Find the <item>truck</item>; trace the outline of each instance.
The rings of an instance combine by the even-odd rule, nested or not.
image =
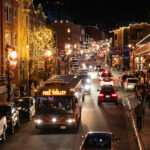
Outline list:
[[[79,122],[81,118],[81,106],[84,96],[84,90],[83,88],[81,79],[77,77],[74,75],[55,75],[52,77],[44,83],[45,84],[37,89],[36,90],[36,110],[35,123],[35,127],[39,129],[48,128],[53,128],[66,129],[70,128],[77,129]]]
[[[6,135],[7,125],[7,121],[6,116],[0,116],[0,141],[3,142],[6,140]]]

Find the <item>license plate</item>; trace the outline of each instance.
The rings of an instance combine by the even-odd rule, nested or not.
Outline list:
[[[60,129],[66,129],[66,126],[60,126]]]
[[[106,94],[106,98],[109,98],[111,96],[107,95]]]

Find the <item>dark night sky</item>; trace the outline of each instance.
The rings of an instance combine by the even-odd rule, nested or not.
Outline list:
[[[142,1],[136,0],[119,0],[121,1],[113,0],[34,0],[34,4],[36,5],[39,3],[41,3],[44,9],[44,10],[48,16],[49,20],[51,21],[55,19],[69,19],[75,23],[83,25],[94,25],[99,24],[97,25],[101,28],[113,28],[124,25],[128,25],[128,23],[133,23],[138,22],[136,23],[143,22],[147,22],[148,20],[148,13],[150,10],[150,0],[140,0]]]

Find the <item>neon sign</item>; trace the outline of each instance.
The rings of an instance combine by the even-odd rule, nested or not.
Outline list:
[[[43,96],[56,95],[66,95],[66,91],[60,91],[57,89],[50,89],[47,91],[43,91],[42,94]]]

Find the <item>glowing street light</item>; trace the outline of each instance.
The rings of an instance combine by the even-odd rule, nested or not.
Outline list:
[[[10,54],[10,56],[12,59],[16,59],[17,57],[17,52],[16,51],[12,51]]]

